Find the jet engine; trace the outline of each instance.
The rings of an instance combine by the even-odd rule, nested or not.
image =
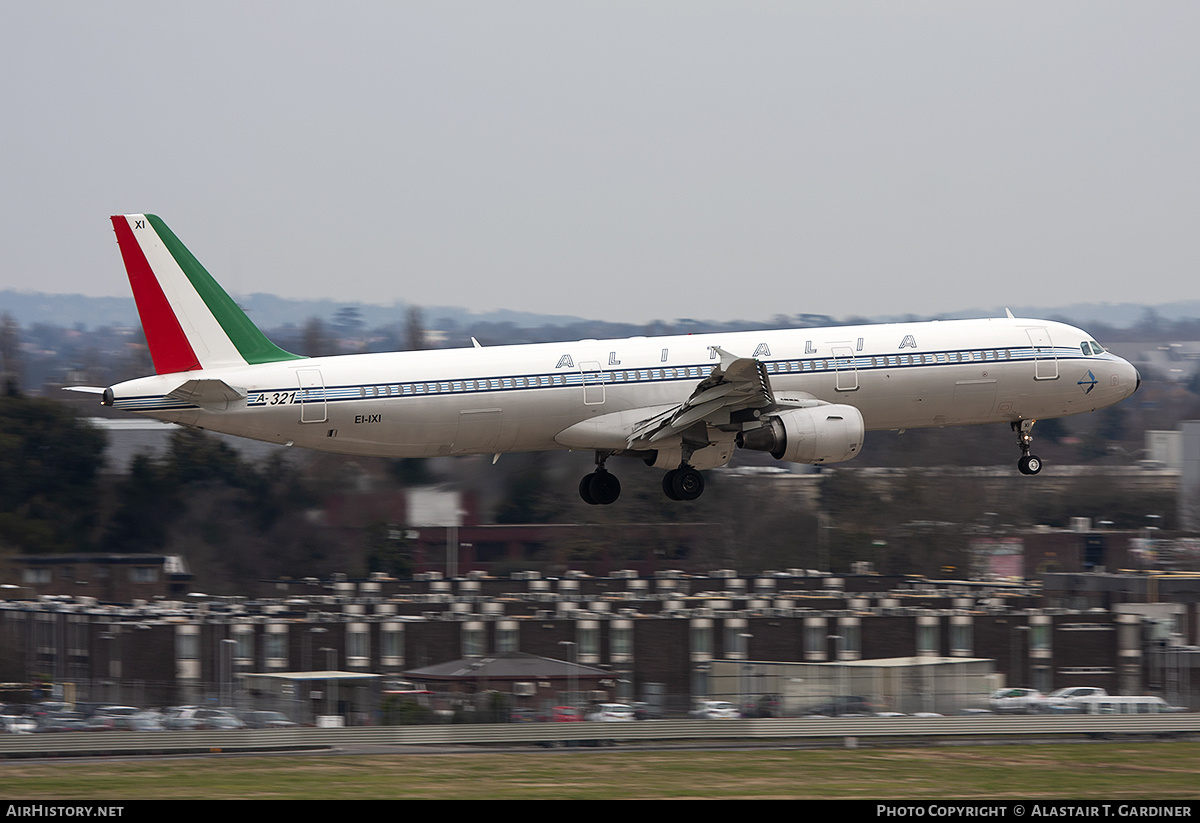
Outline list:
[[[857,455],[863,443],[865,430],[862,416],[858,409],[850,405],[832,404],[808,408],[790,409],[763,418],[761,427],[739,433],[735,441],[740,448],[768,452],[777,459],[797,463],[831,463],[849,460]]]

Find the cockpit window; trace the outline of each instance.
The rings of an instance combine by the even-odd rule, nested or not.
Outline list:
[[[1081,349],[1085,355],[1099,355],[1104,353],[1104,349],[1095,341],[1085,341],[1081,343]]]
[[[1101,354],[1105,352],[1104,348],[1099,345],[1094,339],[1091,343],[1093,354]]]

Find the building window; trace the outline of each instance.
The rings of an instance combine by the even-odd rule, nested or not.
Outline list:
[[[692,657],[706,659],[711,658],[713,645],[712,640],[712,622],[708,619],[695,619],[691,621],[690,634],[690,649]]]
[[[938,627],[935,618],[929,622],[919,622],[916,635],[917,643],[917,656],[926,657],[938,657],[939,645]]]
[[[138,583],[154,583],[158,581],[158,569],[155,567],[135,567],[130,570],[130,576],[131,582]]]
[[[610,628],[610,654],[613,662],[626,662],[633,656],[633,633],[632,626],[615,624]]]
[[[826,644],[826,626],[823,620],[807,622],[804,629],[804,638],[805,660],[810,661],[823,661],[827,659]]]
[[[235,656],[239,662],[249,665],[253,663],[254,649],[254,636],[251,629],[244,631],[235,631],[234,638],[236,645]]]
[[[268,632],[265,636],[265,654],[268,659],[281,660],[286,660],[287,654],[287,636],[285,632]]]
[[[51,582],[51,574],[49,569],[45,568],[26,568],[22,570],[22,582],[26,585],[34,585],[47,584]]]
[[[486,649],[483,625],[479,623],[465,623],[461,635],[462,657],[479,657],[484,655]]]
[[[519,651],[519,630],[515,625],[503,623],[497,628],[496,639],[496,651],[499,653]]]
[[[199,659],[199,638],[198,634],[187,632],[182,632],[176,634],[176,657],[180,660],[194,660]]]
[[[578,622],[576,629],[576,640],[578,644],[577,650],[578,654],[577,662],[583,662],[589,664],[595,664],[599,662],[599,624],[594,621]]]
[[[973,626],[968,618],[953,618],[951,625],[950,634],[951,656],[968,657],[973,656]]]
[[[745,625],[740,625],[745,621],[739,621],[735,624],[726,623],[724,631],[724,650],[726,658],[744,660],[748,655],[748,636]]]
[[[1050,648],[1050,625],[1045,623],[1039,623],[1030,625],[1030,646],[1031,650],[1040,651],[1048,651]]]
[[[369,665],[370,649],[369,625],[365,624],[351,624],[348,628],[346,635],[346,647],[347,665],[353,667],[365,667]]]
[[[852,622],[839,622],[838,632],[841,637],[839,652],[839,660],[856,660],[861,659],[861,627],[855,618]]]
[[[398,666],[403,665],[403,629],[398,625],[385,624],[381,633],[381,655],[384,665],[391,666]]]

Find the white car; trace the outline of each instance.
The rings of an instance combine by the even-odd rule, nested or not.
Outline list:
[[[726,701],[703,701],[690,713],[692,717],[704,719],[734,719],[742,717],[735,705]]]
[[[1046,697],[1042,707],[1043,711],[1058,713],[1081,713],[1086,710],[1083,702],[1085,698],[1108,696],[1107,690],[1099,687],[1066,687],[1053,692]]]
[[[633,708],[626,704],[600,704],[596,706],[594,711],[587,716],[587,720],[592,721],[603,721],[607,722],[618,721],[631,721],[635,720],[635,716]]]
[[[25,716],[15,715],[4,715],[0,717],[0,731],[5,733],[20,734],[31,734],[35,732],[37,728],[37,723],[31,718]]]
[[[1036,713],[1042,709],[1045,699],[1040,691],[1029,688],[1008,688],[995,691],[989,698],[989,706],[993,711],[1005,713]]]

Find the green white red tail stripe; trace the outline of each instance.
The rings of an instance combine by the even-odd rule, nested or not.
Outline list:
[[[266,338],[163,222],[156,215],[113,215],[112,220],[156,371],[161,374],[208,368],[247,365],[303,358],[280,349]]]

